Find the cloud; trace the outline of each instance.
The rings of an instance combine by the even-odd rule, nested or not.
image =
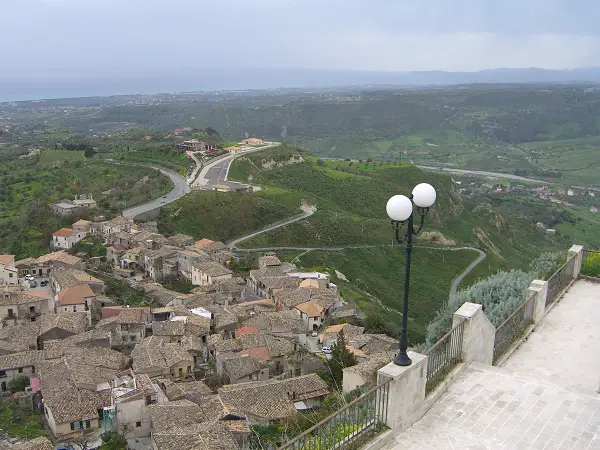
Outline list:
[[[13,44],[4,48],[2,65],[6,73],[18,75],[34,70],[43,73],[138,73],[146,71],[176,71],[184,68],[200,70],[204,67],[260,67],[377,70],[474,70],[498,67],[526,67],[565,68],[600,65],[600,27],[595,21],[600,15],[600,2],[589,0],[455,0],[370,0],[169,0],[20,0],[3,6],[3,26],[0,30],[0,39]]]

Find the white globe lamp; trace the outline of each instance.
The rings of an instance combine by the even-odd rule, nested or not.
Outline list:
[[[413,194],[413,201],[416,206],[423,208],[427,208],[431,207],[434,203],[436,199],[436,192],[434,188],[430,184],[426,183],[421,183],[414,187],[412,194]]]
[[[395,195],[389,199],[386,206],[386,210],[388,215],[392,220],[397,221],[404,221],[408,219],[411,215],[413,211],[412,203],[410,199],[403,195]]]

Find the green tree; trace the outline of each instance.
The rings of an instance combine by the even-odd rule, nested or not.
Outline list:
[[[20,392],[24,391],[27,386],[29,386],[30,382],[28,377],[26,376],[21,376],[16,378],[9,381],[7,386],[10,392],[13,393]]]
[[[353,366],[357,364],[356,358],[347,348],[343,329],[339,332],[336,344],[332,350],[332,358],[329,363],[330,371],[333,378],[339,387],[341,386],[343,377],[343,370],[344,368]]]
[[[127,449],[127,443],[125,437],[121,434],[117,432],[113,431],[109,431],[101,434],[102,444],[99,450],[123,450]]]

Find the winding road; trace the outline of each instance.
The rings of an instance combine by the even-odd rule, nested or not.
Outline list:
[[[280,142],[265,142],[265,146],[254,148],[249,148],[243,149],[239,152],[220,157],[205,165],[191,184],[193,188],[210,189],[217,184],[226,185],[234,189],[247,188],[251,185],[227,180],[231,163],[235,159],[244,155],[280,146]]]
[[[138,216],[155,210],[166,204],[173,202],[190,192],[190,188],[185,178],[176,172],[153,165],[140,163],[123,163],[108,159],[103,162],[116,165],[148,167],[159,171],[170,178],[174,186],[172,190],[163,196],[149,202],[127,209],[122,212],[123,216],[129,219],[133,219]]]

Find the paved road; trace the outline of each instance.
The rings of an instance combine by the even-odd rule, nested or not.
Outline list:
[[[204,166],[193,183],[191,187],[203,189],[211,189],[216,184],[221,184],[226,185],[234,189],[247,188],[251,185],[238,182],[230,181],[227,178],[231,163],[235,159],[244,155],[276,147],[282,145],[278,142],[268,142],[266,146],[241,151],[241,152],[221,157]]]
[[[479,249],[470,247],[464,247],[460,248],[455,248],[451,250],[470,250],[479,253],[479,257],[474,261],[458,276],[453,280],[450,291],[450,297],[456,295],[459,284],[463,281],[465,277],[471,273],[474,268],[486,258],[486,253]]]
[[[316,208],[312,208],[307,210],[302,213],[292,217],[286,220],[272,224],[260,230],[239,238],[231,241],[227,244],[230,249],[234,251],[246,251],[243,249],[238,249],[237,244],[241,242],[256,236],[267,232],[287,225],[292,223],[306,218],[311,216],[316,210]]]
[[[515,180],[531,182],[550,185],[557,184],[552,182],[524,177],[512,174],[501,173],[476,170],[462,169],[441,167],[437,167],[417,165],[420,168],[425,170],[446,172],[460,174],[468,174],[482,176],[487,176],[501,178],[506,178]]]
[[[170,178],[174,185],[173,190],[164,196],[144,204],[124,210],[121,214],[128,219],[133,219],[137,216],[157,209],[164,205],[175,201],[190,192],[190,188],[185,178],[175,172],[155,166],[140,164],[129,164],[115,163],[113,164],[130,165],[139,165],[152,168],[159,171]]]
[[[187,155],[191,156],[194,161],[196,164],[196,166],[187,180],[188,184],[192,184],[196,178],[198,174],[198,173],[202,167],[202,162],[197,158],[196,154],[201,152],[186,152]]]

